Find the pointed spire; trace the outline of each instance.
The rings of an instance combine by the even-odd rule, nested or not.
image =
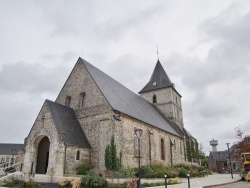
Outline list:
[[[139,93],[143,93],[144,92],[167,87],[171,87],[175,86],[173,84],[166,73],[159,60],[159,58],[155,67],[151,77],[149,81],[146,85]]]

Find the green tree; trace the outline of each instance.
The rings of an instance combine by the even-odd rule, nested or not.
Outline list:
[[[206,158],[202,158],[201,161],[201,166],[208,167],[208,157],[204,157]]]
[[[120,161],[117,155],[117,152],[116,145],[114,141],[114,136],[112,136],[110,144],[107,145],[105,149],[105,166],[107,170],[115,171],[119,169],[120,167]]]
[[[208,158],[203,150],[203,146],[201,142],[199,145],[198,153],[199,151],[199,158],[201,161],[201,166],[204,166],[208,167]]]

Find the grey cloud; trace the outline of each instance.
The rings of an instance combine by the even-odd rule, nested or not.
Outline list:
[[[202,24],[201,24],[200,28],[204,33],[208,39],[217,39],[222,42],[227,42],[225,43],[236,45],[236,47],[239,47],[244,50],[245,46],[248,50],[250,44],[250,40],[249,35],[250,25],[249,21],[250,17],[250,12],[243,16],[238,18],[231,23],[227,23],[227,16],[226,18],[222,17],[223,18],[217,17],[213,18],[206,21]]]
[[[201,31],[205,34],[208,39],[212,41],[216,41],[217,45],[214,46],[210,51],[208,56],[208,60],[219,66],[218,68],[225,68],[228,70],[227,79],[230,78],[230,73],[236,73],[236,76],[246,72],[245,71],[249,68],[250,54],[249,55],[250,46],[250,39],[249,35],[250,31],[250,23],[249,21],[250,17],[250,12],[238,18],[230,23],[226,23],[228,18],[221,17],[223,18],[218,17],[208,20],[200,26]],[[221,66],[225,64],[227,66]]]
[[[233,104],[229,103],[224,102],[226,101],[221,102],[222,98],[221,100],[211,101],[207,101],[203,104],[199,104],[199,109],[198,107],[199,115],[200,115],[205,118],[218,118],[227,117],[231,115],[232,115],[235,110],[236,107]],[[211,95],[210,97],[207,98],[211,98]]]
[[[153,4],[147,3],[135,2],[133,1],[125,3],[122,1],[108,1],[104,4],[100,4],[94,1],[83,3],[81,1],[77,1],[69,7],[64,1],[60,2],[56,1],[55,5],[58,8],[54,10],[54,6],[51,6],[51,2],[47,4],[42,3],[41,8],[44,12],[43,17],[44,21],[48,23],[52,26],[53,30],[50,36],[55,37],[65,35],[75,37],[80,37],[84,39],[83,42],[86,43],[97,42],[106,44],[112,42],[119,40],[131,32],[131,30],[143,34],[147,30],[137,31],[140,30],[140,26],[145,25],[148,21],[152,19],[156,16],[161,14],[165,7],[162,3]],[[65,10],[62,13],[61,9]]]
[[[22,62],[18,62],[13,64],[4,65],[0,72],[0,83],[1,87],[0,90],[7,92],[5,93],[16,92],[22,92],[35,94],[36,93],[40,94],[46,92],[54,93],[59,91],[60,87],[59,83],[64,79],[64,72],[69,72],[62,66],[55,68],[49,68],[40,64],[29,64]]]
[[[249,73],[250,63],[249,65],[250,57],[249,53],[250,49],[250,39],[249,35],[250,31],[250,15],[249,13],[239,18],[233,22],[229,25],[225,24],[226,20],[221,19],[217,17],[206,21],[200,26],[200,30],[205,34],[209,41],[217,40],[216,44],[210,50],[207,58],[204,60],[192,57],[183,57],[183,55],[177,54],[173,55],[166,61],[173,66],[176,73],[182,77],[182,83],[186,86],[193,89],[204,89],[216,83],[217,84],[223,83],[229,84],[238,79],[240,81],[245,80],[243,75],[247,76]]]
[[[105,72],[112,77],[131,90],[136,93],[138,93],[144,86],[148,81],[152,73],[153,69],[150,69],[146,66],[140,66],[135,62],[138,61],[138,60],[136,56],[132,54],[125,54],[121,56],[120,56],[112,61],[111,63],[105,66],[104,72]],[[152,65],[156,65],[156,61],[152,63]],[[137,87],[139,86],[140,88]]]
[[[42,96],[31,93],[30,94],[18,91],[18,90],[12,92],[8,92],[0,90],[0,94],[1,96],[0,101],[1,105],[0,112],[0,124],[2,128],[0,132],[0,142],[6,142],[6,141],[14,143],[18,143],[23,142],[25,136],[27,136],[28,132],[32,126],[37,115],[42,105],[45,100]]]
[[[241,124],[240,124],[236,126],[240,126],[241,127],[244,134],[246,136],[250,134],[250,116],[249,119],[245,122]]]

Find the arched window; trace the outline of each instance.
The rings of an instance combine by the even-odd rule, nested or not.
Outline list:
[[[84,106],[85,102],[85,98],[86,94],[87,93],[84,92],[80,93],[80,97],[79,104],[80,107]]]
[[[164,140],[165,139],[161,138],[161,160],[165,160],[165,151]]]
[[[76,155],[76,160],[80,160],[80,152],[81,151],[77,150]]]
[[[65,105],[69,107],[70,107],[71,99],[71,98],[72,97],[68,96],[67,95]]]
[[[157,99],[155,94],[153,97],[153,103],[157,103]]]
[[[142,130],[140,129],[134,128],[134,155],[137,157],[139,157],[139,154],[141,158],[142,147],[141,146],[142,141],[141,138],[142,134]]]

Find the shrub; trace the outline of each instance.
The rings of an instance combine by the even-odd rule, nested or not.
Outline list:
[[[165,185],[165,182],[157,182],[155,183],[144,183],[142,184],[144,188],[145,187],[150,187],[163,186]],[[168,186],[170,184],[177,184],[173,182],[175,181],[172,182],[174,183],[171,182],[172,180],[169,180],[168,184],[167,182]],[[177,182],[178,184],[178,180],[177,178]]]
[[[141,173],[141,177],[146,178],[154,178],[156,175],[155,171],[149,166],[142,166],[140,170],[141,170],[140,173]]]
[[[186,178],[188,173],[188,170],[184,168],[180,168],[179,167],[178,172],[179,177]]]
[[[29,187],[33,187],[37,184],[36,183],[34,180],[30,179],[28,180],[30,181],[26,182],[26,186]]]
[[[81,184],[81,179],[74,179],[74,180],[70,182],[72,186],[72,188],[80,188]]]
[[[12,173],[16,171],[16,169],[15,168],[11,166],[12,167],[9,167],[5,169],[5,173]]]
[[[113,171],[112,175],[113,173],[113,177],[118,178],[123,178],[125,175],[120,171]]]
[[[137,172],[135,168],[126,167],[128,168],[123,168],[119,171],[123,173],[125,177],[130,178],[136,177],[135,176]]]
[[[161,178],[165,176],[166,174],[167,176],[167,167],[166,167],[162,165],[154,165],[150,167],[153,169],[153,170],[155,174],[154,173],[155,178]]]
[[[63,187],[67,186],[68,184],[69,186],[69,180],[67,178],[63,177],[62,177],[59,182],[58,184]]]
[[[101,187],[105,185],[105,180],[106,182],[105,178],[99,176],[87,174],[88,175],[83,176],[81,180],[82,184],[87,187]]]
[[[177,177],[175,178],[173,178],[169,179],[168,184],[178,184],[179,182],[179,178]]]
[[[150,177],[153,178],[162,178],[166,175],[168,176],[166,177],[173,178],[178,177],[179,174],[177,169],[172,167],[168,167],[160,165],[154,165],[150,168],[152,168],[153,172],[147,171],[150,172],[152,176]]]
[[[7,178],[3,180],[1,184],[1,186],[7,187],[11,187],[15,185],[15,181],[14,178],[7,179]]]
[[[111,171],[106,170],[104,171],[99,172],[99,176],[106,178],[112,178],[113,176],[113,172]]]
[[[171,178],[175,178],[178,177],[178,173],[179,175],[177,168],[172,167],[168,167],[166,171],[166,173],[167,177]],[[161,177],[163,177],[162,175]]]
[[[76,174],[79,175],[85,175],[89,172],[90,168],[90,164],[88,163],[82,163],[84,164],[80,164],[77,168],[76,166]]]
[[[183,168],[189,171],[190,169],[191,171],[191,167],[194,165],[191,166],[187,164],[183,164],[182,163],[174,165],[174,167],[179,168]]]
[[[125,188],[128,186],[125,184],[124,184],[113,183],[109,184],[108,188]]]
[[[200,171],[199,173],[198,169],[192,169],[190,172],[190,176],[192,177],[196,177],[200,176]]]

